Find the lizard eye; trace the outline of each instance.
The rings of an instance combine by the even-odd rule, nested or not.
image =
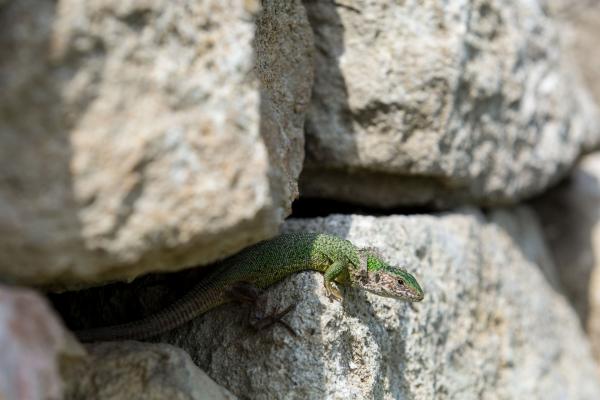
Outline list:
[[[398,281],[397,281],[399,285],[404,286],[405,284],[405,283],[403,279],[398,279]]]

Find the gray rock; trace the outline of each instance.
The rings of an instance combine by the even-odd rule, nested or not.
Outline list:
[[[597,51],[597,39],[600,34],[600,27],[598,23],[600,19],[600,0],[587,0],[575,2],[568,0],[546,0],[550,9],[562,25],[561,39],[564,43],[564,47],[567,53],[567,58],[574,61],[580,69],[585,84],[589,89],[594,98],[596,104],[600,103],[600,55]]]
[[[598,144],[600,139],[598,110],[578,82],[577,75],[562,56],[558,38],[560,32],[537,1],[513,2],[499,0],[394,2],[371,2],[352,0],[337,3],[305,0],[309,18],[314,29],[317,52],[314,94],[306,126],[307,162],[301,177],[301,193],[309,197],[324,197],[381,207],[424,204],[438,206],[467,202],[490,204],[511,203],[540,192],[563,176],[583,150]]]
[[[595,153],[584,158],[574,171],[570,179],[535,201],[533,205],[539,216],[556,265],[561,284],[568,298],[572,303],[589,335],[597,360],[600,360],[600,153]]]
[[[150,271],[175,270],[191,265],[207,263],[275,234],[297,194],[297,180],[303,157],[303,123],[312,85],[312,33],[300,1],[264,1],[264,11],[258,14],[259,0],[165,2],[161,1],[37,1],[6,2],[0,10],[0,234],[0,277],[20,283],[76,286],[115,280],[125,280]]]
[[[326,298],[321,273],[306,272],[287,279],[266,292],[258,308],[263,313],[297,303],[295,310],[285,318],[300,336],[296,337],[280,326],[256,333],[247,327],[245,313],[236,305],[222,307],[163,337],[187,350],[198,365],[220,384],[238,396],[256,399],[287,398],[318,399],[401,399],[405,398],[426,399],[599,399],[600,388],[589,346],[573,311],[563,297],[553,289],[536,263],[549,261],[536,220],[528,209],[496,211],[487,217],[473,211],[427,216],[422,215],[381,217],[355,216],[333,216],[323,219],[291,220],[286,223],[286,231],[323,231],[343,236],[361,246],[376,246],[394,264],[402,265],[416,274],[426,292],[424,302],[412,304],[346,289],[344,303],[331,302]]]
[[[0,399],[55,400],[61,399],[63,394],[63,380],[60,370],[85,356],[85,351],[63,326],[60,321],[44,299],[35,292],[27,289],[16,289],[0,284]]]
[[[66,371],[67,377],[65,400],[85,400],[90,399],[107,400],[132,399],[157,400],[167,399],[180,400],[233,400],[237,398],[215,383],[193,363],[189,356],[182,350],[166,344],[154,344],[134,342],[109,342],[87,346],[90,356],[83,362],[73,365]]]

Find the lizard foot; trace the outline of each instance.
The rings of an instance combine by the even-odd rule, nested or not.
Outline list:
[[[284,327],[294,336],[298,336],[294,329],[285,321],[282,318],[295,308],[296,304],[292,304],[283,310],[279,311],[273,310],[269,315],[262,317],[258,318],[254,321],[250,321],[250,326],[256,330],[256,331],[260,331],[270,327],[275,324],[278,323]]]
[[[295,308],[295,304],[294,304],[281,311],[272,310],[269,315],[260,317],[258,316],[251,317],[250,312],[248,315],[248,324],[257,331],[260,331],[268,328],[275,324],[280,324],[288,330],[293,336],[299,336],[290,325],[285,321],[282,318]],[[228,290],[228,296],[234,300],[243,303],[251,303],[256,310],[262,290],[258,288],[249,282],[239,282]]]
[[[341,293],[338,288],[337,288],[330,282],[325,282],[325,286],[326,294],[330,301],[336,300],[341,302],[343,298]]]

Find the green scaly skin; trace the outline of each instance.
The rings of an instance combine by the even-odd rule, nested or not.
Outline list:
[[[401,268],[392,266],[385,262],[375,249],[359,249],[350,242],[332,235],[315,233],[290,233],[256,244],[225,260],[216,265],[213,273],[209,275],[178,301],[156,314],[141,320],[119,325],[97,328],[75,332],[83,342],[111,340],[142,339],[158,335],[181,325],[220,305],[237,300],[231,293],[241,284],[264,289],[295,273],[307,270],[323,272],[325,289],[329,297],[338,300],[343,298],[335,284],[359,287],[378,295],[410,301],[421,301],[424,295],[419,283],[411,274]]]

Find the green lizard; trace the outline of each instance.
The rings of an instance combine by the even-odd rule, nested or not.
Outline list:
[[[423,300],[424,294],[417,280],[404,269],[390,265],[383,260],[376,250],[370,248],[360,249],[347,240],[326,234],[312,233],[289,233],[251,246],[237,254],[220,262],[211,273],[182,298],[158,313],[141,320],[118,325],[90,329],[76,332],[77,336],[83,341],[142,339],[154,336],[177,327],[218,306],[244,297],[252,297],[248,288],[264,289],[290,275],[305,270],[315,270],[323,273],[325,290],[329,297],[341,301],[342,296],[335,284],[359,287],[378,295],[415,302]],[[278,316],[284,315],[289,308]]]

